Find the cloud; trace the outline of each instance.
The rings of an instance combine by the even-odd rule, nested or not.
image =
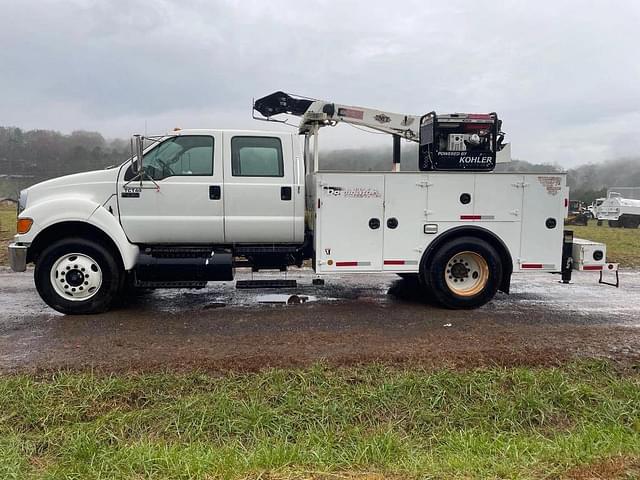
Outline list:
[[[97,129],[109,136],[125,136],[145,127],[158,132],[175,127],[265,128],[250,119],[250,99],[279,89],[334,101],[416,114],[432,111],[496,111],[503,117],[516,157],[536,162],[544,161],[569,166],[637,152],[637,121],[640,110],[640,62],[636,61],[635,45],[640,44],[640,5],[633,2],[497,2],[451,1],[444,4],[429,2],[295,2],[275,1],[223,2],[201,1],[22,1],[5,3],[0,24],[0,93],[0,123],[32,128]],[[328,135],[330,147],[359,145],[362,140],[343,128],[338,135]],[[375,135],[372,142],[387,141]]]

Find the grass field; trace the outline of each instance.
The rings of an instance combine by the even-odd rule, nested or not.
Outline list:
[[[0,379],[0,478],[80,478],[84,479],[163,478],[332,478],[329,473],[355,478],[374,478],[378,475],[417,478],[591,478],[580,475],[607,470],[606,478],[637,478],[640,473],[640,373],[617,371],[611,364],[601,362],[574,364],[559,368],[499,368],[469,371],[430,371],[376,366],[329,369],[320,365],[304,370],[273,370],[257,373],[219,376],[160,374],[111,377],[88,374],[59,373],[49,377],[11,376]]]
[[[0,265],[7,265],[7,245],[15,233],[16,223],[16,211],[15,207],[0,207]]]
[[[595,220],[590,220],[588,226],[566,226],[565,228],[574,231],[574,236],[604,243],[607,245],[607,260],[613,262],[617,262],[624,267],[640,267],[640,229],[609,228],[606,224],[598,227]]]

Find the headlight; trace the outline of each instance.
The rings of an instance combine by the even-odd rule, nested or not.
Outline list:
[[[28,192],[29,191],[25,189],[25,190],[20,191],[17,209],[18,215],[26,208]]]

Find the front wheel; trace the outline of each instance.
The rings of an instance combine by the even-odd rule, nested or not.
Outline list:
[[[437,301],[444,306],[453,309],[468,309],[480,307],[492,299],[497,291],[501,281],[503,269],[499,256],[493,247],[485,241],[474,237],[463,237],[453,240],[440,247],[433,255],[430,262],[422,266],[422,273],[425,283]]]
[[[124,275],[112,252],[100,243],[80,238],[68,238],[56,242],[43,251],[37,261],[34,274],[36,287],[43,300],[52,308],[64,314],[91,314],[106,311],[121,290]]]

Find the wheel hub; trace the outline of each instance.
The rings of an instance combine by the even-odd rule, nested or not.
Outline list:
[[[54,264],[51,269],[50,276],[51,283],[57,294],[66,299],[73,301],[82,301],[87,300],[95,295],[99,290],[102,284],[102,272],[97,262],[87,254],[73,253],[62,255]]]
[[[465,266],[462,262],[455,262],[451,267],[451,275],[456,279],[462,279],[468,276],[470,270],[467,268]]]
[[[72,269],[65,274],[66,281],[70,286],[74,287],[78,287],[83,284],[85,276],[81,271],[76,269]]]
[[[445,280],[448,287],[454,294],[461,296],[472,296],[478,294],[486,287],[489,277],[489,269],[486,260],[478,253],[469,251],[465,251],[456,254],[448,261],[445,273]]]

